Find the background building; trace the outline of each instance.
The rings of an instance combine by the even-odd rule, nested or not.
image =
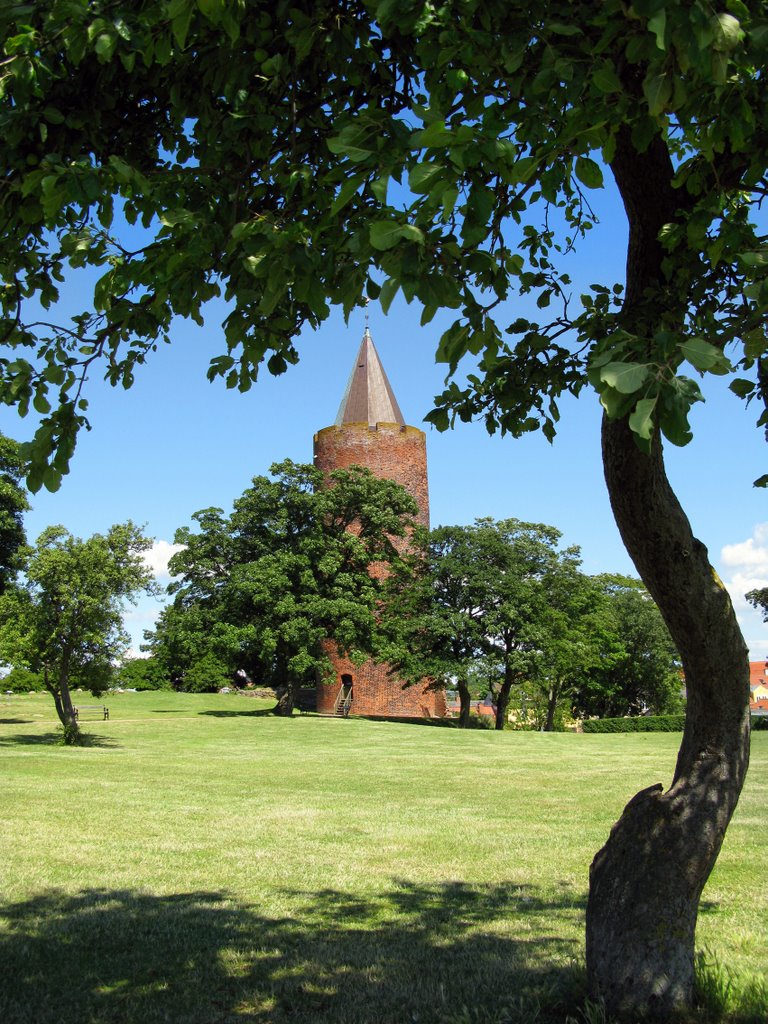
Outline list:
[[[367,327],[334,424],[319,431],[314,438],[314,462],[325,474],[356,465],[370,469],[376,476],[393,480],[403,486],[415,499],[418,505],[417,522],[429,527],[429,509],[426,440],[423,430],[406,424]],[[445,713],[445,699],[443,691],[433,692],[420,683],[403,689],[403,681],[391,673],[388,667],[369,660],[359,667],[342,657],[330,643],[328,651],[334,666],[335,679],[318,685],[317,708],[319,713],[336,714],[346,705],[352,714],[394,717],[442,717]]]

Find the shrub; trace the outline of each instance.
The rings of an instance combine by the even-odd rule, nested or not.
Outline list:
[[[751,715],[751,726],[753,731],[768,730],[768,716],[760,715]]]
[[[487,715],[473,714],[469,716],[468,728],[472,729],[491,730],[495,730],[495,717]]]
[[[199,693],[204,692],[217,692],[223,687],[232,685],[232,671],[214,655],[208,654],[188,668],[184,673],[181,689],[187,692]]]
[[[13,668],[7,675],[0,680],[0,689],[13,691],[15,693],[19,693],[31,691],[42,691],[44,687],[42,676],[25,668]]]
[[[678,713],[677,715],[655,716],[645,716],[622,718],[608,718],[583,721],[583,731],[587,733],[666,732],[682,731],[684,724],[684,715]]]
[[[124,662],[117,671],[116,682],[118,686],[128,689],[135,689],[139,691],[170,689],[170,679],[156,658],[133,658]]]

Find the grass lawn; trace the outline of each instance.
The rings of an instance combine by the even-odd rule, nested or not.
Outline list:
[[[125,694],[109,695],[110,720],[82,722],[95,743],[83,749],[55,745],[55,717],[50,697],[23,695],[0,705],[0,768],[3,829],[0,838],[0,1023],[5,1024],[188,1024],[246,1022],[354,1024],[502,1024],[521,1021],[563,1022],[583,997],[583,925],[589,863],[630,796],[645,785],[670,781],[680,736],[665,734],[594,735],[470,732],[414,725],[300,716],[284,721],[260,711],[265,705],[238,695]],[[734,1000],[751,985],[766,985],[768,938],[768,732],[754,734],[749,779],[715,871],[704,893],[697,944],[722,966],[721,984],[733,981]]]

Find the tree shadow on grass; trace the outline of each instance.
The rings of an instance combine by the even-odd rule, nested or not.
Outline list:
[[[61,731],[30,734],[15,734],[7,736],[0,736],[0,746],[40,746],[63,745]],[[106,748],[115,749],[121,747],[112,737],[84,732],[82,736],[82,742],[71,749],[96,748]]]
[[[206,710],[197,713],[201,716],[220,718],[228,718],[245,717],[254,718],[258,717],[271,718],[275,718],[273,707],[268,708],[263,708],[238,711],[232,710]]]
[[[28,719],[14,718],[0,718],[0,725],[9,725],[28,724],[32,724],[32,720]]]
[[[159,896],[128,890],[91,889],[73,895],[49,890],[27,901],[0,907],[0,1019],[5,1024],[154,1024],[226,1024],[247,1021],[262,1024],[506,1024],[560,1022],[583,994],[583,972],[573,964],[580,955],[579,944],[554,934],[564,914],[583,915],[581,902],[568,891],[553,899],[521,886],[416,885],[394,880],[386,892],[362,896],[331,890],[318,893],[280,893],[284,916],[270,916],[232,901],[225,892],[196,892]],[[515,918],[514,932],[499,923]]]

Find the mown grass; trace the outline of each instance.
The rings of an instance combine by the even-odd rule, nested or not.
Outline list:
[[[670,780],[679,737],[670,734],[592,735],[468,732],[385,722],[323,719],[307,715],[284,721],[265,714],[258,702],[235,695],[110,694],[110,720],[83,722],[95,743],[85,749],[56,746],[55,717],[45,696],[21,696],[0,707],[0,757],[3,827],[0,837],[0,1021],[6,1024],[283,1022],[485,1024],[522,1021],[563,1022],[583,999],[583,924],[589,862],[629,797],[642,786]],[[766,856],[768,733],[755,734],[749,780],[703,901],[697,943],[706,952],[708,1005],[743,1006],[742,1020],[765,1010],[768,899],[763,879]]]

